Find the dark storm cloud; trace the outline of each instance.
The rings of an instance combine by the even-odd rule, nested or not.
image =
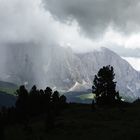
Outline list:
[[[133,32],[140,31],[140,25],[139,27],[140,21],[139,15],[140,11],[140,1],[138,0],[43,0],[47,9],[55,16],[58,18],[63,21],[67,21],[69,19],[75,19],[79,23],[80,27],[84,30],[86,34],[91,35],[98,35],[104,32],[108,27],[108,26],[112,26],[114,28],[119,31],[123,31],[125,33],[129,33]]]

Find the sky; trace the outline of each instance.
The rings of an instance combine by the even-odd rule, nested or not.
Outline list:
[[[34,46],[42,46],[49,47],[55,44],[64,47],[70,47],[76,52],[85,52],[100,48],[101,47],[107,47],[118,53],[120,55],[125,59],[130,62],[135,69],[140,70],[140,19],[139,15],[140,11],[140,0],[75,0],[21,0],[23,1],[16,0],[0,0],[0,46],[3,46],[4,44],[21,43],[31,43],[40,44]]]

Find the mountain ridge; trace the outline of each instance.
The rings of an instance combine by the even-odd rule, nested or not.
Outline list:
[[[107,49],[108,48],[103,47],[97,50],[91,52],[81,53],[75,53],[72,49],[58,46],[51,46],[44,50],[43,53],[38,53],[44,49],[42,48],[39,49],[33,45],[27,47],[25,44],[25,49],[23,45],[21,47],[15,46],[16,54],[10,53],[11,49],[9,49],[9,58],[7,58],[7,63],[9,64],[7,68],[8,77],[7,81],[13,82],[19,85],[19,84],[30,83],[31,86],[35,84],[40,88],[48,86],[52,87],[55,90],[64,91],[62,92],[72,91],[77,90],[75,91],[86,90],[91,89],[94,76],[102,66],[110,65],[114,67],[115,77],[116,82],[117,80],[117,90],[119,90],[121,95],[127,97],[135,99],[140,96],[140,72],[136,71],[127,61],[123,59],[117,54],[111,50]],[[15,65],[11,66],[10,64],[14,62]],[[21,54],[17,56],[18,50]],[[19,66],[21,70],[15,69]],[[33,48],[33,52],[31,52],[32,50]]]
[[[138,97],[139,97],[140,85],[140,73],[135,70],[129,63],[114,52],[104,47],[100,49],[102,50],[92,51],[94,52],[80,53],[82,54],[72,52],[68,52],[68,50],[64,48],[63,52],[65,55],[65,57],[63,57],[62,53],[59,57],[61,61],[61,62],[58,63],[57,69],[57,73],[51,69],[50,67],[50,71],[52,70],[53,72],[52,73],[54,77],[58,76],[59,82],[64,81],[61,83],[67,86],[63,89],[68,91],[72,91],[77,90],[75,91],[80,91],[80,85],[81,87],[81,91],[83,90],[83,86],[82,81],[86,82],[84,83],[87,88],[84,89],[87,89],[92,87],[92,82],[94,78],[94,76],[102,66],[109,65],[113,65],[116,76],[115,79],[117,82],[117,90],[119,90],[121,95],[126,96],[127,96],[134,99]],[[58,87],[58,90],[64,88],[60,86],[56,84],[56,87]],[[56,61],[57,60],[53,55],[54,61]],[[59,51],[57,51],[57,55],[59,55]],[[50,73],[46,73],[47,76]]]

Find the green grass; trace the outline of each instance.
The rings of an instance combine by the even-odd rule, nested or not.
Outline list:
[[[94,111],[91,110],[91,106],[89,105],[75,104],[71,104],[68,109],[63,112],[60,116],[56,118],[55,124],[55,128],[51,131],[50,132],[46,132],[45,127],[45,120],[41,119],[35,121],[31,121],[30,124],[32,131],[31,133],[27,133],[23,128],[24,127],[20,125],[10,126],[5,129],[6,140],[54,140],[58,139],[63,140],[86,140],[90,139],[101,140],[107,139],[110,140],[133,140],[140,139],[140,105],[137,105],[132,107],[128,107],[121,110],[118,108],[98,108]]]
[[[0,91],[5,92],[8,94],[16,96],[15,95],[15,91],[16,93],[17,88],[10,88],[4,87],[0,87]]]
[[[82,100],[91,99],[95,98],[94,97],[93,93],[88,93],[90,94],[85,94],[78,96],[76,96]]]

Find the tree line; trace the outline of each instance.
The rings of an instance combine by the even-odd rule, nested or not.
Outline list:
[[[0,113],[0,139],[3,139],[4,135],[4,130],[5,126],[9,125],[18,124],[22,124],[27,130],[29,129],[28,124],[28,123],[31,119],[35,117],[39,117],[44,118],[46,123],[45,126],[47,131],[48,131],[54,127],[54,125],[55,117],[61,113],[61,111],[67,107],[66,98],[64,95],[60,95],[58,91],[54,91],[54,93],[50,87],[48,87],[44,90],[40,89],[40,90],[34,85],[29,92],[24,85],[23,85],[19,87],[20,88],[16,91],[17,99],[15,105],[15,106],[10,108],[2,107]]]
[[[122,97],[120,96],[119,91],[116,90],[116,84],[117,82],[115,80],[115,75],[113,66],[107,65],[109,66],[104,66],[101,68],[100,68],[98,72],[95,76],[93,81],[92,92],[95,96],[95,98],[92,103],[93,106],[93,108],[96,101],[96,104],[100,106],[105,105],[113,106],[116,105],[124,104],[126,103],[122,101]]]
[[[14,107],[8,108],[3,107],[0,112],[0,139],[2,139],[4,130],[4,127],[7,125],[15,124],[19,123],[24,125],[26,130],[27,128],[28,130],[28,123],[31,118],[38,117],[44,117],[46,121],[46,130],[50,130],[54,127],[55,117],[60,114],[62,110],[66,108],[68,104],[66,101],[66,97],[64,95],[60,95],[58,91],[54,91],[49,87],[48,86],[45,90],[39,89],[34,85],[29,92],[24,85],[23,85],[19,87],[19,88],[16,92],[17,98],[16,103]],[[114,69],[112,66],[108,65],[109,66],[103,66],[98,72],[95,76],[93,81],[92,92],[95,96],[95,100],[94,98],[92,104],[92,109],[95,109],[95,104],[98,106],[102,106],[107,105],[111,106],[115,105],[119,105],[123,103],[121,99],[122,99],[120,95],[119,96],[119,91],[116,90],[116,85]]]

